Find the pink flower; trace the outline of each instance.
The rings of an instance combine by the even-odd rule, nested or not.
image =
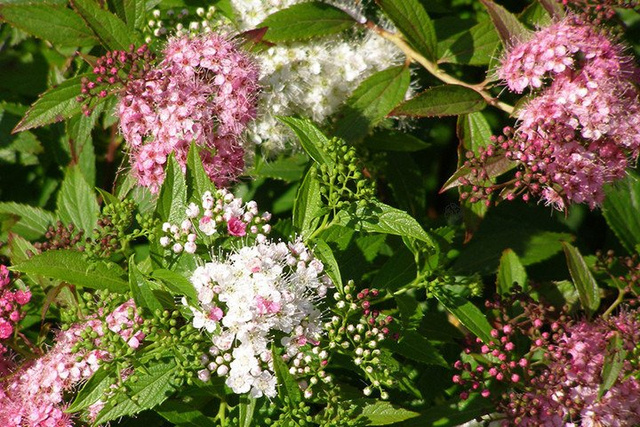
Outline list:
[[[242,221],[236,217],[232,217],[227,223],[227,228],[228,232],[231,236],[235,236],[240,237],[246,235],[246,224]]]
[[[164,179],[164,168],[169,154],[173,153],[184,170],[190,145],[195,142],[200,148],[204,169],[217,186],[225,186],[243,172],[245,151],[240,137],[248,122],[255,117],[258,72],[254,64],[230,41],[219,35],[210,33],[192,37],[184,36],[170,39],[163,53],[164,59],[154,68],[145,70],[143,74],[126,83],[125,89],[118,106],[121,130],[131,149],[133,168],[140,185],[149,187],[152,192],[157,192]]]

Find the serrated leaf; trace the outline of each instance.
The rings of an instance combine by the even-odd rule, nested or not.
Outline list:
[[[215,187],[205,170],[196,144],[192,143],[188,152],[186,178],[187,189],[190,199],[195,199],[199,201],[203,194],[207,191],[212,191]]]
[[[105,104],[96,105],[89,117],[84,114],[76,115],[66,122],[66,129],[69,140],[69,153],[72,164],[78,164],[83,175],[89,185],[94,187],[96,178],[96,157],[92,137],[92,130],[96,123],[97,119],[103,111]]]
[[[162,311],[164,307],[154,294],[149,281],[145,279],[145,278],[136,265],[134,259],[135,255],[131,255],[128,266],[129,268],[129,284],[136,306],[147,310],[151,313],[155,313],[158,310]]]
[[[614,331],[609,339],[605,359],[603,364],[601,376],[602,380],[598,390],[598,399],[602,398],[607,391],[617,382],[625,361],[627,353],[623,346],[625,341],[620,337],[620,332]]]
[[[354,228],[356,230],[404,236],[423,241],[433,247],[437,246],[433,239],[420,225],[416,220],[405,212],[387,205],[378,201],[373,201],[364,206],[349,210],[342,210],[337,213],[334,220],[336,224]]]
[[[48,227],[56,222],[55,216],[50,212],[37,207],[13,202],[0,202],[0,213],[17,217],[17,222],[10,227],[11,231],[23,237],[28,240],[33,240],[37,239],[46,233]]]
[[[518,20],[516,16],[511,13],[503,7],[495,3],[491,0],[480,0],[481,2],[486,8],[504,46],[507,48],[511,47],[514,43],[526,41],[531,32]]]
[[[132,32],[128,29],[126,24],[115,15],[108,11],[101,8],[95,1],[89,0],[69,0],[73,7],[92,30],[106,49],[111,50],[128,50],[130,45],[138,46],[139,42]]]
[[[309,169],[303,181],[298,190],[294,204],[292,213],[294,226],[300,233],[304,237],[308,236],[314,231],[318,224],[322,211],[323,205],[320,192],[320,184],[317,177],[318,173],[317,168],[314,164]]]
[[[181,427],[215,427],[219,424],[216,423],[210,418],[206,416],[199,410],[185,403],[174,400],[167,400],[159,407],[155,411],[164,418],[176,426]]]
[[[458,85],[442,85],[431,88],[404,102],[394,109],[389,115],[394,116],[425,117],[435,117],[456,115],[480,111],[486,107],[486,102],[482,96],[474,90]]]
[[[400,247],[394,254],[380,269],[373,279],[372,284],[373,287],[394,291],[405,285],[415,279],[417,274],[417,268],[415,260],[415,255],[405,247]]]
[[[338,120],[335,125],[334,135],[353,142],[360,141],[374,127],[392,111],[395,106],[403,100],[410,83],[410,74],[407,66],[397,66],[375,73],[363,81],[354,91],[337,114]]]
[[[35,274],[69,283],[77,286],[95,289],[106,289],[118,293],[126,293],[129,289],[125,271],[116,264],[102,261],[88,261],[81,252],[70,250],[51,250],[35,255],[30,259],[13,267],[17,271],[30,274]]]
[[[580,300],[582,306],[588,313],[593,314],[598,308],[600,304],[600,298],[599,289],[596,281],[588,267],[584,259],[577,248],[566,242],[562,242],[562,246],[565,254],[569,271],[575,286],[578,292]]]
[[[636,173],[629,171],[624,179],[606,187],[605,189],[606,195],[602,208],[602,212],[609,226],[614,232],[624,247],[632,254],[637,251],[636,248],[640,243],[640,213],[640,180]]]
[[[435,31],[433,24],[423,5],[417,0],[376,0],[376,2],[415,49],[429,60],[435,60],[437,55],[437,43]]]
[[[445,367],[450,367],[447,362],[434,346],[430,343],[428,339],[423,336],[415,330],[405,330],[401,333],[400,340],[396,343],[390,344],[388,348],[395,353],[399,354],[412,360],[428,365],[433,365]]]
[[[324,240],[317,239],[312,242],[314,242],[313,251],[315,256],[322,261],[326,273],[331,279],[337,289],[342,290],[342,281],[339,267],[333,252],[329,246]]]
[[[156,209],[156,216],[163,221],[167,221],[173,223],[178,223],[185,218],[185,210],[187,206],[187,191],[185,177],[180,166],[172,154],[168,159],[165,171],[165,178],[159,193]]]
[[[510,249],[506,249],[503,253],[499,265],[497,277],[497,289],[499,294],[504,295],[509,295],[510,290],[514,284],[518,284],[523,290],[527,284],[527,276],[526,271],[516,253]]]
[[[107,365],[101,365],[98,369],[89,379],[75,396],[75,398],[69,407],[65,409],[65,413],[72,413],[80,411],[99,401],[106,393],[113,383],[113,375],[107,370],[109,366]]]
[[[496,178],[509,171],[515,168],[517,165],[514,161],[510,160],[503,156],[496,156],[489,158],[485,164],[484,168],[490,180]],[[442,193],[450,189],[463,185],[460,181],[460,178],[470,179],[474,177],[472,168],[462,166],[446,181],[440,191]]]
[[[330,157],[324,152],[324,147],[328,144],[329,140],[311,121],[303,119],[299,119],[292,117],[276,117],[294,131],[298,138],[302,147],[314,161],[321,165],[326,165],[330,171],[334,168],[334,163]]]
[[[181,294],[186,296],[193,301],[197,301],[198,297],[193,284],[186,278],[179,273],[171,270],[163,269],[155,269],[152,274],[153,277],[160,280],[172,291],[178,294]]]
[[[95,424],[102,424],[121,417],[133,415],[147,409],[153,408],[165,401],[175,389],[173,382],[174,378],[180,373],[176,368],[176,363],[174,359],[161,360],[146,366],[145,371],[139,370],[136,371],[138,377],[136,382],[128,382],[127,395],[120,394],[115,398],[108,401],[95,420]]]
[[[69,79],[58,85],[51,88],[41,95],[39,99],[35,102],[27,112],[22,120],[16,126],[12,132],[15,133],[53,123],[69,118],[80,113],[82,109],[81,104],[77,102],[76,98],[81,92],[81,80],[89,74],[83,74]]]
[[[133,30],[136,28],[140,28],[144,25],[145,17],[146,0],[114,0],[112,3],[119,18],[126,23],[129,30]]]
[[[401,422],[418,416],[420,414],[413,411],[411,411],[385,401],[374,401],[370,404],[368,399],[367,402],[362,408],[361,415],[369,421],[368,425],[377,426],[389,425]]]
[[[289,399],[289,407],[296,407],[298,403],[302,401],[302,394],[297,382],[293,376],[290,373],[286,364],[280,355],[274,349],[273,354],[274,370],[278,380],[279,391],[278,395],[282,397],[287,396]]]
[[[438,48],[440,58],[438,63],[448,63],[474,65],[488,65],[500,43],[500,40],[495,28],[490,20],[484,20],[468,29],[438,42]]]
[[[395,131],[381,130],[366,137],[363,144],[368,148],[373,150],[407,152],[411,152],[423,150],[431,146],[432,145],[412,135]]]
[[[73,224],[78,228],[84,230],[85,234],[89,235],[97,225],[97,221],[100,211],[93,188],[87,183],[78,166],[68,168],[57,199],[57,213],[60,220],[65,224]]]
[[[64,5],[58,5],[43,3],[32,3],[27,5],[19,4],[7,5],[0,4],[0,18],[14,26],[32,35],[50,42],[55,45],[67,47],[83,47],[96,45],[98,40],[80,17]]]
[[[309,2],[294,5],[274,13],[267,17],[257,28],[269,27],[263,39],[273,42],[304,40],[314,37],[325,36],[341,32],[354,26],[356,22],[349,14],[331,5],[320,2]]]
[[[472,333],[482,340],[483,342],[488,343],[492,340],[491,333],[492,327],[482,311],[469,301],[446,290],[442,289],[435,293],[435,295],[439,302],[468,329]]]

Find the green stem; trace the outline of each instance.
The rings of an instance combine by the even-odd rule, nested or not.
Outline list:
[[[602,318],[607,319],[610,314],[623,302],[625,294],[624,290],[620,289],[618,292],[618,296],[616,299],[607,310],[603,313]]]
[[[475,85],[460,80],[448,74],[443,70],[439,68],[437,64],[429,60],[411,48],[405,40],[400,35],[388,31],[378,26],[371,21],[367,21],[364,26],[393,43],[404,52],[408,59],[418,63],[434,76],[443,82],[449,84],[459,85],[473,90],[480,94],[487,103],[506,112],[511,115],[514,111],[514,107],[497,99],[485,90],[486,81]]]
[[[224,426],[225,424],[226,426],[226,413],[227,405],[226,401],[221,401],[219,408],[219,410],[215,418],[215,419],[220,421],[220,425]]]

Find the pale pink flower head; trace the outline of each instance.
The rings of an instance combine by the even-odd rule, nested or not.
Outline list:
[[[512,91],[519,93],[530,87],[536,95],[517,111],[518,124],[512,138],[508,143],[507,156],[524,168],[520,188],[527,188],[528,193],[542,196],[546,203],[562,210],[572,203],[585,203],[592,209],[603,203],[605,185],[624,177],[626,169],[637,159],[640,149],[640,95],[634,83],[638,70],[631,58],[623,53],[623,48],[593,26],[572,15],[535,33],[529,41],[514,46],[506,55],[497,73]]]
[[[181,36],[170,39],[163,53],[163,58],[158,65],[127,83],[118,107],[121,131],[130,148],[134,173],[141,185],[149,187],[152,192],[157,192],[164,178],[164,168],[169,154],[173,153],[184,171],[188,151],[192,142],[199,146],[205,170],[215,184],[223,186],[236,179],[243,170],[245,152],[241,136],[249,121],[255,118],[258,87],[258,70],[247,54],[242,52],[232,41],[220,35],[209,33],[196,36]]]

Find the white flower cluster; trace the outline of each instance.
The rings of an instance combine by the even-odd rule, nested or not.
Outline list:
[[[250,392],[253,397],[275,397],[277,381],[274,372],[272,354],[270,347],[275,335],[285,336],[278,341],[288,358],[295,357],[306,344],[317,345],[322,331],[321,313],[315,305],[318,300],[324,298],[332,282],[323,272],[323,265],[299,240],[291,243],[277,242],[266,242],[243,247],[225,259],[215,259],[196,269],[190,279],[198,295],[198,305],[188,305],[194,314],[193,326],[211,333],[213,343],[208,355],[204,355],[202,361],[207,367],[199,372],[200,380],[207,381],[212,373],[226,377],[225,383],[237,394]]]
[[[324,38],[303,42],[279,44],[254,55],[260,69],[260,83],[263,88],[258,108],[258,118],[249,124],[247,138],[253,142],[261,145],[265,153],[273,155],[285,149],[292,136],[287,127],[278,121],[275,116],[299,115],[310,118],[319,123],[323,122],[338,109],[361,82],[376,72],[401,63],[403,59],[402,53],[390,42],[368,31],[360,36],[345,38]],[[234,31],[241,32],[253,29],[271,14],[306,0],[230,0],[235,13]],[[211,8],[206,12],[203,8],[196,13],[203,21],[176,26],[178,31],[209,31],[213,28],[225,28],[219,13],[214,16]],[[337,5],[345,10],[353,9],[354,3]],[[351,14],[358,18],[360,12],[349,10]]]
[[[185,212],[187,217],[179,226],[168,222],[163,223],[162,229],[165,234],[160,239],[161,246],[168,247],[175,253],[185,252],[190,253],[195,253],[197,247],[196,242],[199,232],[205,236],[229,236],[242,237],[246,235],[254,235],[258,241],[266,241],[266,235],[270,233],[272,227],[268,223],[271,217],[270,213],[266,212],[259,216],[257,203],[253,200],[243,204],[242,198],[238,198],[224,188],[216,190],[212,193],[207,190],[203,195],[201,201],[201,207],[191,202]]]

